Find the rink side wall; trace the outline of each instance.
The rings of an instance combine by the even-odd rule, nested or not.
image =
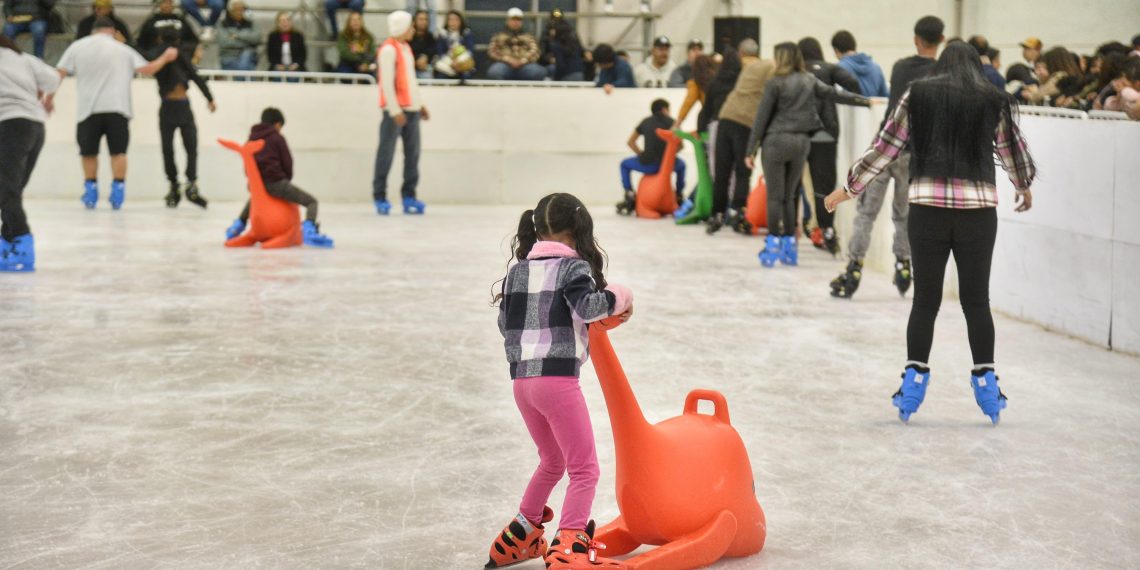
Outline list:
[[[1000,236],[995,254],[992,301],[995,308],[1103,346],[1140,353],[1140,298],[1127,294],[1140,283],[1140,179],[1140,124],[1022,115],[1022,125],[1039,166],[1033,211],[1015,215],[1009,181],[1001,176]],[[433,118],[423,126],[420,195],[429,203],[526,204],[551,191],[573,192],[589,204],[609,207],[620,195],[618,161],[631,154],[624,143],[656,97],[665,97],[678,111],[684,90],[619,90],[609,96],[595,89],[426,87],[425,98]],[[239,157],[214,143],[219,136],[243,140],[265,106],[280,107],[288,120],[284,131],[295,157],[296,184],[328,202],[369,202],[380,115],[375,86],[213,82],[219,112],[210,115],[198,93],[192,95],[199,128],[200,186],[211,200],[240,201],[246,196]],[[57,112],[48,123],[46,144],[27,194],[29,198],[77,198],[82,178],[75,141],[75,85],[68,79],[57,96]],[[158,100],[154,79],[137,79],[133,86],[135,119],[132,123],[128,192],[131,198],[159,200],[166,190],[157,125]],[[869,109],[841,108],[840,182],[850,163],[869,144],[885,111],[882,101]],[[876,225],[868,266],[887,271],[893,263],[889,208],[884,208]],[[841,236],[848,236],[854,208],[844,207],[836,221]],[[689,187],[697,180],[693,150],[687,144],[680,155],[690,164]],[[398,158],[388,190],[397,196],[402,168]],[[99,176],[104,186],[110,182],[105,158]],[[953,296],[955,273],[948,274],[947,294]],[[684,127],[695,126],[695,110]]]

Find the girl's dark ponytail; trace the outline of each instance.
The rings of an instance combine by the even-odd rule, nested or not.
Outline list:
[[[603,272],[605,261],[605,252],[598,244],[594,236],[592,218],[586,209],[579,202],[575,206],[572,214],[573,224],[571,232],[579,256],[590,264],[591,270],[598,290],[604,290],[607,285]]]
[[[516,235],[512,242],[511,246],[515,259],[521,262],[525,260],[538,239],[534,218],[535,210],[527,210],[521,215]]]

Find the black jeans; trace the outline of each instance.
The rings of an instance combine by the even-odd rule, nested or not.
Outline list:
[[[813,188],[816,219],[818,226],[823,229],[832,228],[834,224],[834,214],[827,211],[824,205],[824,199],[836,188],[837,174],[837,142],[812,142],[808,158],[808,165]]]
[[[318,212],[318,201],[311,195],[299,188],[291,184],[290,180],[282,180],[265,184],[266,191],[271,196],[300,205],[306,208],[306,220],[316,223]],[[248,200],[239,218],[244,222],[248,222],[250,214],[250,204]]]
[[[161,104],[159,115],[159,122],[165,171],[167,177],[171,184],[178,184],[178,172],[174,154],[174,136],[175,130],[180,131],[187,158],[186,177],[189,182],[195,182],[197,178],[197,153],[198,145],[197,130],[189,100],[170,100],[164,99]]]
[[[988,296],[991,265],[998,223],[996,208],[954,209],[911,204],[907,224],[914,280],[914,297],[907,332],[908,360],[927,364],[932,344],[935,320],[941,304],[945,271],[949,256],[953,254],[957,266],[960,302],[966,319],[970,346],[975,365],[992,364],[994,360],[995,331]]]
[[[797,225],[797,208],[801,195],[799,191],[802,175],[810,146],[809,136],[801,133],[773,133],[766,136],[761,147],[761,161],[767,189],[767,219],[769,236],[795,236]]]
[[[730,120],[721,120],[718,124],[717,131],[713,194],[713,213],[724,213],[728,205],[729,182],[735,172],[735,184],[731,205],[733,209],[739,210],[744,208],[748,197],[749,187],[750,171],[744,162],[748,150],[747,145],[751,132],[750,128]]]
[[[30,178],[44,143],[45,130],[42,123],[26,119],[10,119],[0,123],[0,221],[2,225],[0,236],[10,242],[16,237],[31,233],[22,203],[22,193]]]

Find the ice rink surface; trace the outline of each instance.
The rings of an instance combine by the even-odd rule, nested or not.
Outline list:
[[[490,297],[522,208],[429,206],[427,217],[377,217],[367,205],[321,205],[325,231],[337,240],[336,250],[225,250],[221,236],[241,205],[214,203],[207,212],[129,199],[123,211],[84,211],[77,200],[27,204],[40,255],[35,275],[0,275],[0,568],[326,568],[481,569],[492,538],[513,515],[537,457],[514,404]],[[647,417],[655,422],[678,414],[690,388],[721,390],[751,455],[758,496],[768,518],[768,544],[759,556],[716,564],[717,569],[838,568],[1140,568],[1140,358],[1110,352],[1009,318],[997,317],[999,374],[1010,405],[994,429],[973,403],[964,321],[956,305],[944,305],[932,357],[933,381],[923,409],[903,426],[889,403],[905,359],[904,332],[910,301],[900,299],[886,274],[868,273],[853,302],[829,299],[827,283],[845,263],[801,246],[801,267],[762,270],[755,257],[760,241],[725,232],[708,238],[702,228],[616,217],[609,208],[594,208],[598,238],[611,256],[607,279],[629,285],[635,293],[635,317],[611,336]],[[591,365],[581,379],[593,415],[602,474],[593,514],[602,524],[615,516],[613,446],[606,409]],[[560,511],[563,485],[551,500]]]

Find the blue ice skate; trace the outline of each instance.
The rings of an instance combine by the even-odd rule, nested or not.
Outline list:
[[[95,181],[84,181],[84,191],[81,200],[87,209],[95,209],[98,199],[98,183]]]
[[[386,216],[390,214],[391,206],[390,202],[386,200],[375,200],[374,203],[378,214]]]
[[[907,366],[902,375],[902,383],[899,389],[892,397],[892,404],[899,409],[899,417],[904,423],[908,422],[910,416],[917,411],[923,402],[930,377],[929,369],[912,364]]]
[[[114,181],[112,184],[109,201],[114,210],[119,210],[124,202],[125,196],[125,182],[119,181]]]
[[[226,229],[226,236],[227,240],[241,235],[244,231],[246,227],[246,223],[240,219],[235,219],[231,226]]]
[[[313,247],[334,248],[334,240],[325,235],[320,233],[318,227],[314,222],[306,220],[303,224],[302,228],[304,244]]]
[[[30,272],[34,271],[35,262],[34,239],[30,233],[15,237],[12,242],[7,242],[0,253],[0,272]]]
[[[672,214],[675,219],[680,219],[685,217],[689,215],[693,209],[694,205],[693,201],[689,199],[685,199],[681,204],[679,208]]]
[[[404,214],[421,215],[425,213],[426,206],[423,202],[411,197],[405,197],[403,200],[403,210]]]
[[[797,241],[794,236],[786,236],[782,238],[781,243],[780,262],[786,265],[793,266],[798,266],[798,252]]]
[[[1000,412],[1007,407],[1007,398],[1001,391],[998,385],[998,378],[992,368],[984,368],[971,372],[971,383],[977,404],[985,415],[989,417],[994,425],[998,425],[1000,418]]]
[[[774,266],[780,257],[781,247],[781,242],[779,237],[770,235],[766,237],[765,246],[759,253],[758,256],[762,266],[770,268]]]

